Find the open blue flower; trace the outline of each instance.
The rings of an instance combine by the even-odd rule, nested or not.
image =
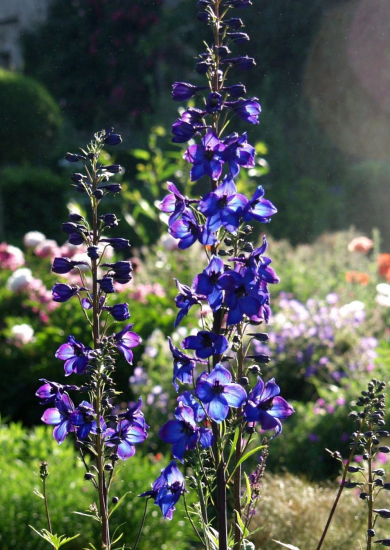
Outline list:
[[[142,397],[140,397],[137,403],[133,406],[128,408],[126,412],[118,414],[118,418],[126,420],[130,423],[141,428],[145,431],[149,429],[149,425],[145,421],[144,415],[141,410],[142,402]]]
[[[275,436],[282,432],[282,426],[280,420],[283,420],[295,412],[292,406],[280,396],[280,389],[275,382],[274,378],[269,381],[265,384],[262,379],[258,376],[258,382],[249,395],[247,403],[244,408],[244,417],[247,422],[259,422],[262,430],[271,430],[275,429]]]
[[[132,364],[133,355],[132,348],[138,346],[142,341],[141,337],[134,332],[130,330],[133,326],[133,324],[129,324],[121,331],[111,336],[115,344],[118,349],[124,356],[126,360],[129,364]]]
[[[207,229],[212,232],[217,231],[223,225],[229,232],[234,233],[236,232],[240,223],[240,217],[247,205],[248,201],[244,195],[237,193],[237,189],[232,179],[228,175],[216,190],[205,195],[199,204],[199,210],[208,218],[206,225]]]
[[[231,382],[232,377],[229,371],[222,366],[219,362],[210,374],[199,377],[196,387],[196,395],[203,404],[207,413],[211,419],[218,423],[222,422],[228,415],[229,411],[229,407],[233,407],[237,408],[241,407],[247,398],[247,394],[243,387],[238,384]]]
[[[148,435],[146,431],[136,423],[129,422],[128,420],[120,420],[116,430],[109,428],[106,432],[106,438],[105,445],[109,447],[117,447],[117,454],[121,460],[126,460],[135,454],[135,449],[134,445],[138,443],[144,442]]]
[[[164,519],[172,520],[175,505],[178,501],[183,493],[186,492],[184,476],[181,473],[177,467],[175,460],[172,460],[166,468],[161,470],[161,474],[155,481],[152,486],[152,490],[143,493],[138,496],[143,497],[155,498],[155,504],[160,506]]]
[[[55,426],[53,431],[53,435],[59,445],[64,441],[67,434],[74,431],[74,426],[71,419],[74,411],[74,405],[67,393],[64,393],[55,398],[55,408],[50,408],[45,411],[41,419],[44,423]]]
[[[176,220],[169,225],[168,231],[174,238],[179,239],[178,247],[181,249],[186,249],[193,245],[198,240],[204,245],[214,245],[217,241],[216,236],[207,228],[205,226],[201,227],[198,223],[194,215],[191,210],[187,209],[183,213],[181,218]]]
[[[274,215],[277,211],[276,207],[268,200],[263,198],[264,194],[264,190],[262,186],[258,186],[252,198],[247,203],[243,217],[245,221],[250,221],[252,218],[262,223],[267,223],[271,220],[269,218]]]
[[[187,285],[182,284],[175,278],[175,282],[179,292],[175,299],[176,306],[179,310],[174,325],[175,329],[179,325],[184,316],[186,316],[193,305],[202,303],[200,301],[202,297]]]
[[[79,440],[84,440],[88,437],[89,433],[96,434],[98,433],[98,429],[96,418],[96,414],[92,405],[86,401],[82,401],[79,406],[75,409],[71,415],[71,421],[74,427],[77,427],[77,436]],[[99,433],[105,434],[107,427],[103,417],[100,417],[100,429]]]
[[[205,175],[210,176],[213,180],[217,180],[220,176],[222,171],[222,166],[224,162],[223,157],[223,153],[226,147],[218,138],[214,132],[209,130],[202,140],[200,145],[191,145],[187,150],[183,156],[183,158],[193,164],[191,171],[191,181],[195,181]]]
[[[225,269],[224,262],[218,257],[213,255],[207,268],[200,274],[196,276],[193,282],[194,289],[198,294],[206,296],[210,306],[215,311],[221,307],[223,300],[223,290],[230,289],[232,290],[235,286],[235,281],[233,277],[229,277],[229,270],[224,277]]]
[[[191,335],[185,338],[182,343],[182,347],[185,349],[193,349],[198,357],[205,360],[213,355],[220,355],[228,349],[229,345],[226,337],[222,335],[218,335],[208,331],[200,331],[195,335]]]
[[[83,345],[82,343],[77,341],[72,335],[69,335],[67,343],[60,346],[60,348],[55,352],[55,357],[65,361],[64,366],[65,372],[65,376],[68,376],[73,373],[79,374],[83,374],[88,363],[89,359],[89,353],[91,348]]]
[[[179,387],[177,380],[183,383],[191,384],[193,380],[192,372],[195,367],[195,363],[194,359],[180,351],[179,349],[174,346],[170,337],[168,337],[169,346],[171,351],[174,363],[174,367],[173,378],[172,383],[178,393]]]
[[[234,178],[239,172],[241,166],[245,168],[251,168],[255,166],[255,148],[247,143],[247,134],[246,132],[240,136],[236,133],[230,135],[224,138],[223,143],[227,146],[224,155],[224,159],[229,165],[230,175]]]

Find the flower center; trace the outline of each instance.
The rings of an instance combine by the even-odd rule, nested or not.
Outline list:
[[[220,384],[221,383],[217,380],[215,380],[213,384],[212,390],[215,395],[219,395],[223,393],[224,391],[224,386]]]
[[[269,398],[271,399],[266,400],[258,405],[258,407],[260,410],[267,411],[273,408],[273,398]]]

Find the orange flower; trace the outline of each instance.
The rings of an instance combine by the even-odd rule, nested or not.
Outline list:
[[[356,283],[365,286],[370,282],[370,277],[367,273],[355,271],[347,271],[345,274],[345,278],[347,283]]]
[[[365,254],[367,253],[372,249],[373,245],[373,241],[366,237],[363,236],[355,238],[348,244],[348,250],[351,252],[360,252]]]
[[[379,275],[383,277],[387,280],[390,281],[390,254],[386,253],[385,253],[378,255],[377,261],[378,265]]]

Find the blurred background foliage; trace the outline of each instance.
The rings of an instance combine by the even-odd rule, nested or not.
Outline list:
[[[385,191],[389,179],[390,117],[387,97],[390,9],[387,0],[379,0],[373,7],[368,0],[257,0],[250,12],[245,29],[251,38],[244,51],[256,58],[256,70],[230,76],[230,84],[243,79],[250,95],[259,97],[263,110],[259,126],[249,128],[251,142],[263,142],[267,147],[266,157],[270,170],[262,182],[268,196],[284,214],[272,220],[273,237],[289,239],[291,243],[312,242],[321,232],[347,228],[352,224],[366,233],[374,226],[380,228],[385,244],[390,246],[389,194]],[[44,163],[56,173],[62,173],[57,161],[66,149],[81,142],[95,130],[113,125],[124,135],[123,145],[116,158],[126,169],[125,180],[129,189],[128,222],[136,229],[131,217],[136,220],[138,237],[149,243],[155,240],[156,226],[150,209],[139,198],[149,202],[162,196],[161,184],[168,178],[178,181],[177,175],[167,170],[154,183],[140,177],[137,165],[146,160],[132,150],[147,150],[151,126],[166,128],[166,137],[160,137],[159,149],[167,167],[175,152],[178,159],[184,147],[174,147],[170,142],[170,126],[177,114],[177,105],[170,100],[170,88],[174,81],[203,82],[193,68],[203,40],[209,40],[208,28],[196,20],[197,2],[190,0],[151,0],[141,3],[119,0],[114,3],[103,0],[51,0],[46,22],[25,32],[22,37],[24,56],[23,73],[43,84],[58,103],[46,121],[40,121],[41,132],[28,131],[11,116],[3,118],[6,148],[0,154],[1,165],[25,162],[37,165]],[[12,112],[32,103],[29,94],[43,95],[42,89],[19,86],[18,94],[11,93],[4,77],[0,81],[0,90],[14,106]],[[15,237],[2,227],[0,231],[9,240]],[[26,154],[38,147],[43,153]],[[16,131],[19,141],[10,138]],[[239,46],[233,51],[238,55],[242,50]],[[50,135],[50,146],[44,139]]]

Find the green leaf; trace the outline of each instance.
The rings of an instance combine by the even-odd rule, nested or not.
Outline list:
[[[30,525],[30,529],[31,528],[40,536],[49,543],[57,550],[62,546],[75,539],[80,535],[78,534],[72,537],[65,537],[65,535],[58,536],[57,534],[52,534],[48,531],[46,529],[42,529],[41,532],[37,531],[35,528]]]
[[[232,475],[243,462],[252,455],[265,447],[264,445],[260,446],[259,446],[249,451],[244,455],[241,458],[236,465],[231,475]]]
[[[101,519],[96,516],[91,514],[83,513],[77,511],[73,511],[72,513],[83,516],[88,517],[95,520],[100,523],[101,523]]]
[[[111,510],[109,513],[108,518],[110,518],[114,511],[117,509],[128,494],[131,494],[131,491],[129,491],[125,493],[119,500]]]
[[[235,510],[236,518],[237,522],[241,532],[242,533],[244,538],[247,536],[248,536],[249,532],[245,525],[244,524],[237,510]]]
[[[244,505],[248,506],[250,502],[251,498],[251,489],[249,479],[246,473],[244,471],[244,475],[246,484],[247,491],[246,496],[246,504]]]
[[[44,500],[45,498],[43,494],[37,489],[36,488],[33,492],[35,495]]]
[[[133,149],[129,151],[131,152],[130,153],[134,158],[147,161],[150,160],[150,152],[146,150],[138,149]]]

